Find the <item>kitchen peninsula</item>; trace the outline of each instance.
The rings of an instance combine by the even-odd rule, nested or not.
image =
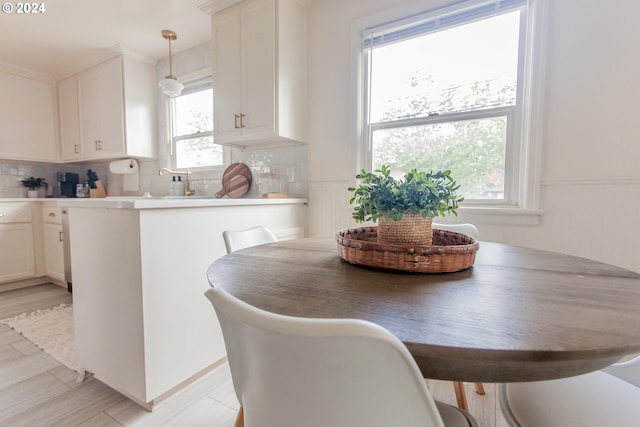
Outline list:
[[[79,363],[101,381],[150,410],[153,406],[207,372],[225,356],[223,338],[214,312],[204,293],[209,286],[205,272],[211,262],[226,253],[221,233],[226,229],[241,229],[260,224],[271,228],[280,240],[304,236],[306,199],[117,198],[100,199],[66,199],[57,201],[60,207],[68,208],[71,249],[76,350]]]

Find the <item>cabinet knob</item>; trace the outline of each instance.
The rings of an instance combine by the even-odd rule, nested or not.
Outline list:
[[[54,217],[56,216],[54,212],[51,212],[47,215],[50,217]]]
[[[59,233],[59,241],[62,242],[63,242],[63,233],[61,230]]]
[[[74,144],[74,151],[77,155],[80,152],[79,147],[79,145],[78,144]]]
[[[238,121],[240,118],[241,117],[237,114],[234,114],[234,128],[237,129],[241,127],[238,125]]]
[[[102,150],[102,140],[96,140],[95,143],[95,147],[96,151]]]
[[[244,121],[245,114],[241,113],[240,116],[240,128],[245,128]]]

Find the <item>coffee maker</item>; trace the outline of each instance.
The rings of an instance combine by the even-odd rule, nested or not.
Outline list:
[[[65,172],[57,172],[57,179],[61,198],[76,198],[76,189],[79,182],[79,175],[75,173]]]

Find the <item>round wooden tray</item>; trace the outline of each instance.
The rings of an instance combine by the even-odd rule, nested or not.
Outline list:
[[[341,230],[336,235],[339,256],[344,260],[352,264],[362,265],[375,268],[424,273],[439,273],[460,271],[471,267],[475,260],[475,254],[479,247],[478,241],[469,236],[459,233],[437,229],[433,229],[433,246],[402,245],[392,244],[378,244],[377,239],[377,226]]]

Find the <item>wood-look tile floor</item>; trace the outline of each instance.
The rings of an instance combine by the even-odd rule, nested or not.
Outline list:
[[[238,405],[233,389],[228,364],[224,364],[186,389],[162,403],[152,412],[148,412],[124,396],[92,377],[80,384],[75,382],[77,374],[56,361],[8,326],[0,323],[0,426],[7,427],[73,426],[94,427],[127,426],[232,427]],[[71,296],[64,288],[50,284],[0,292],[0,319],[11,317],[21,313],[50,308],[63,303],[71,303]],[[501,414],[497,398],[496,387],[492,384],[485,384],[486,396],[476,395],[472,384],[465,384],[470,410],[481,427],[508,427]],[[428,385],[435,399],[455,405],[453,387],[450,382],[429,380]]]

